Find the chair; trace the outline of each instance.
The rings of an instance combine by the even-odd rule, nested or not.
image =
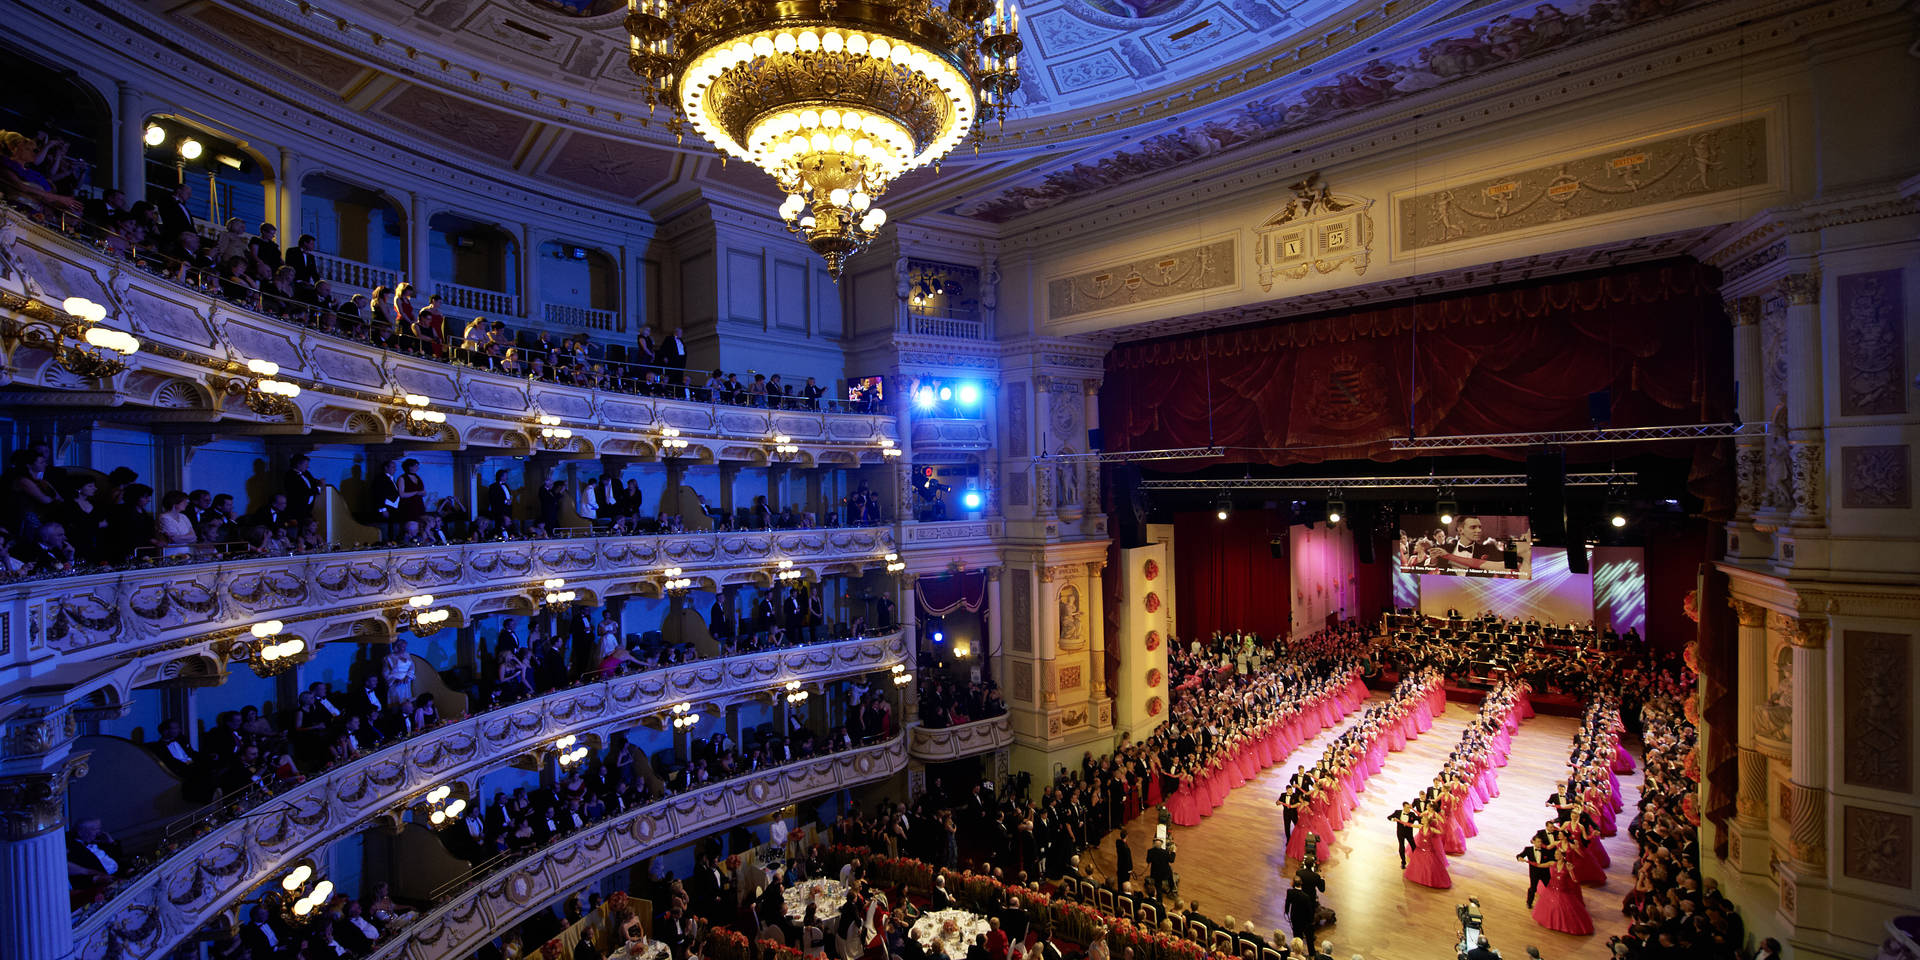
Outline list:
[[[1210,930],[1207,924],[1198,920],[1188,920],[1185,928],[1187,938],[1203,946],[1207,944]]]
[[[1285,960],[1281,953],[1273,947],[1263,947],[1259,953],[1260,960]]]
[[[1113,891],[1102,888],[1096,890],[1094,894],[1096,906],[1104,913],[1113,914],[1116,910],[1116,902]]]
[[[1212,930],[1209,946],[1212,950],[1232,956],[1234,952],[1235,941],[1233,935],[1225,930]]]
[[[1136,921],[1143,925],[1150,927],[1156,926],[1158,922],[1155,912],[1150,904],[1142,903],[1136,910]]]

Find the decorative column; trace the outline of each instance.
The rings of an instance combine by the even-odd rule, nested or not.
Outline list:
[[[1737,719],[1738,771],[1737,815],[1729,835],[1729,854],[1735,865],[1742,873],[1765,875],[1770,857],[1770,843],[1767,832],[1768,802],[1768,758],[1756,748],[1755,712],[1765,699],[1769,686],[1767,680],[1767,609],[1757,604],[1735,598],[1729,601],[1738,619],[1737,649],[1738,663],[1736,696],[1739,706]],[[1724,735],[1716,729],[1714,736]]]
[[[0,777],[0,957],[57,959],[69,956],[72,950],[72,919],[66,894],[69,887],[64,831],[67,789],[72,779],[86,775],[88,753],[83,752],[49,760],[38,770]]]
[[[1059,648],[1059,584],[1055,576],[1059,567],[1041,567],[1038,571],[1040,582],[1034,613],[1036,665],[1041,673],[1039,703],[1043,710],[1049,710],[1059,703],[1057,660]]]
[[[1827,929],[1827,856],[1826,843],[1828,795],[1825,782],[1828,758],[1826,622],[1818,618],[1795,619],[1780,616],[1774,623],[1792,648],[1794,674],[1792,680],[1792,758],[1785,813],[1789,829],[1788,862],[1780,867],[1779,881],[1782,911],[1798,926]]]
[[[283,247],[295,246],[301,233],[302,177],[300,158],[283,146],[278,150],[279,162],[277,174],[276,206],[274,211],[275,221],[280,233],[280,242]]]
[[[1783,275],[1779,285],[1786,302],[1786,352],[1792,360],[1788,373],[1787,410],[1793,502],[1790,523],[1797,528],[1823,528],[1825,518],[1823,409],[1821,333],[1819,311],[1820,278],[1817,273]]]
[[[537,248],[539,241],[531,224],[519,224],[518,291],[521,308],[519,312],[522,316],[537,323],[544,323],[544,312],[540,304],[539,296]]]
[[[416,303],[425,303],[424,296],[431,294],[433,287],[431,272],[431,234],[429,200],[423,195],[416,193],[411,196],[407,208],[407,232],[408,240],[406,269],[404,279],[423,293],[417,296]]]
[[[146,199],[145,150],[144,137],[147,117],[144,97],[125,81],[117,83],[118,111],[115,142],[115,185],[124,193],[129,204]]]
[[[1104,595],[1103,580],[1104,560],[1086,563],[1089,581],[1086,615],[1088,619],[1090,658],[1090,687],[1092,697],[1098,700],[1106,696],[1104,644]]]
[[[1099,453],[1103,446],[1098,409],[1098,393],[1101,383],[1100,378],[1090,378],[1083,381],[1085,428],[1089,453]],[[1079,488],[1081,492],[1081,502],[1088,516],[1097,514],[1100,501],[1099,494],[1099,460],[1090,458],[1075,467],[1083,471]]]
[[[1765,495],[1765,436],[1757,430],[1765,421],[1763,360],[1759,325],[1761,302],[1758,296],[1744,296],[1727,302],[1726,309],[1732,324],[1734,371],[1737,387],[1737,416],[1749,431],[1735,438],[1736,498],[1733,526],[1736,538],[1729,543],[1730,552],[1737,556],[1748,556],[1750,552],[1740,549],[1739,536],[1745,532]],[[1766,551],[1762,550],[1756,555],[1765,557]]]
[[[1006,672],[1003,663],[1008,652],[1005,646],[1004,634],[999,625],[1003,616],[1001,601],[1001,581],[1004,570],[1002,566],[991,566],[984,569],[987,579],[987,615],[981,619],[986,633],[982,644],[983,654],[993,650],[998,644],[1000,656],[989,657],[985,667],[988,674],[1004,692]]]

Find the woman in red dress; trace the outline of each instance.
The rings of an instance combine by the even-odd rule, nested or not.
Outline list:
[[[1439,889],[1451,888],[1451,877],[1445,854],[1442,850],[1440,818],[1430,812],[1422,821],[1416,835],[1413,849],[1408,856],[1408,863],[1402,874],[1408,881]]]
[[[1572,935],[1588,935],[1593,933],[1594,926],[1585,906],[1581,887],[1572,874],[1571,860],[1577,853],[1577,849],[1562,832],[1552,845],[1557,857],[1551,868],[1549,883],[1538,891],[1532,914],[1534,920],[1543,927]]]

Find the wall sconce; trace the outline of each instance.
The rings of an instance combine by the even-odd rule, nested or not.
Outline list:
[[[293,414],[296,409],[292,401],[300,395],[302,389],[297,385],[277,378],[280,369],[278,363],[268,360],[255,359],[247,361],[245,367],[251,379],[235,378],[229,382],[228,391],[240,394],[246,407],[260,416],[281,416]]]
[[[897,664],[892,667],[890,672],[892,680],[895,686],[904,686],[912,682],[914,676],[907,669],[904,664]]]
[[[674,427],[662,427],[660,431],[660,439],[658,445],[661,455],[669,458],[683,455],[690,443],[680,437],[681,431]]]
[[[304,640],[296,636],[280,640],[276,639],[285,628],[281,620],[270,620],[253,624],[245,636],[215,641],[211,646],[215,653],[235,663],[245,663],[260,677],[271,677],[303,661],[308,649]]]
[[[806,701],[810,697],[810,693],[802,688],[801,680],[793,680],[785,684],[785,698],[788,705],[797,705]]]
[[[316,870],[309,864],[304,862],[297,865],[282,878],[279,884],[281,891],[279,898],[283,918],[296,925],[305,923],[314,916],[317,909],[326,905],[333,895],[334,885],[330,880],[321,879],[309,886],[309,882],[314,880]]]
[[[964,660],[971,658],[971,647],[967,642],[961,641],[955,643],[951,649],[955,659]]]
[[[690,729],[700,721],[701,717],[699,713],[693,712],[691,703],[686,702],[676,704],[670,708],[673,729],[677,731]]]
[[[554,747],[557,752],[556,761],[559,766],[564,769],[585,759],[590,752],[588,745],[578,743],[578,737],[574,735],[568,735],[555,741]]]
[[[408,408],[405,424],[409,433],[416,437],[431,438],[439,436],[441,426],[445,423],[447,418],[444,412],[427,409],[430,402],[428,397],[417,394],[406,394],[403,398],[404,405]]]
[[[903,456],[903,452],[900,448],[896,446],[895,441],[891,439],[881,439],[879,442],[882,456],[886,458],[897,458]]]
[[[126,358],[139,351],[139,341],[131,334],[102,326],[107,311],[105,307],[83,297],[69,297],[62,302],[62,309],[69,317],[64,321],[57,320],[50,309],[36,303],[30,303],[27,315],[32,319],[9,332],[9,338],[18,337],[23,343],[48,344],[48,331],[52,332],[50,349],[59,365],[69,372],[86,379],[103,379],[122,373],[128,366]]]
[[[666,567],[662,572],[663,579],[662,586],[666,592],[683,592],[693,589],[693,578],[682,577],[682,567]]]
[[[793,443],[790,436],[782,434],[774,437],[772,441],[773,445],[773,453],[776,458],[782,460],[791,460],[799,455],[799,446]]]
[[[805,571],[801,569],[795,569],[791,560],[784,559],[779,562],[773,577],[774,582],[783,582],[800,580],[805,577]]]
[[[903,571],[907,565],[900,560],[898,553],[887,553],[884,558],[886,562],[885,569],[887,573],[897,573]]]
[[[563,450],[572,447],[573,430],[561,426],[562,420],[556,415],[540,415],[537,420],[541,426],[538,435],[543,446],[550,450]]]
[[[425,636],[438,630],[450,617],[452,611],[444,608],[431,609],[435,597],[426,593],[408,598],[406,609],[402,610],[396,621],[396,629],[407,629],[419,636]]]
[[[545,590],[544,602],[551,605],[564,605],[573,602],[577,596],[575,591],[563,589],[565,585],[564,579],[558,578],[551,578],[546,580],[542,584]]]
[[[428,823],[435,830],[443,829],[459,820],[467,806],[467,801],[463,798],[451,798],[452,786],[443,784],[428,792],[424,797],[423,808]]]

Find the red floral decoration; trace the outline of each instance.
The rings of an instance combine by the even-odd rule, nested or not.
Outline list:
[[[1152,581],[1156,579],[1160,571],[1157,561],[1152,559],[1146,559],[1143,565],[1143,572],[1144,578],[1148,581]]]
[[[1156,592],[1149,592],[1146,596],[1144,602],[1147,613],[1157,613],[1161,606],[1161,601]]]
[[[1697,590],[1689,590],[1683,598],[1683,613],[1691,622],[1699,623],[1699,616]]]
[[[1145,639],[1145,649],[1150,652],[1158,649],[1161,643],[1161,637],[1157,630],[1149,630]]]
[[[1149,716],[1159,716],[1165,707],[1162,698],[1158,696],[1153,696],[1147,701],[1146,708]]]
[[[1162,671],[1157,668],[1150,668],[1146,674],[1146,683],[1151,688],[1156,688],[1160,686],[1163,678]]]

